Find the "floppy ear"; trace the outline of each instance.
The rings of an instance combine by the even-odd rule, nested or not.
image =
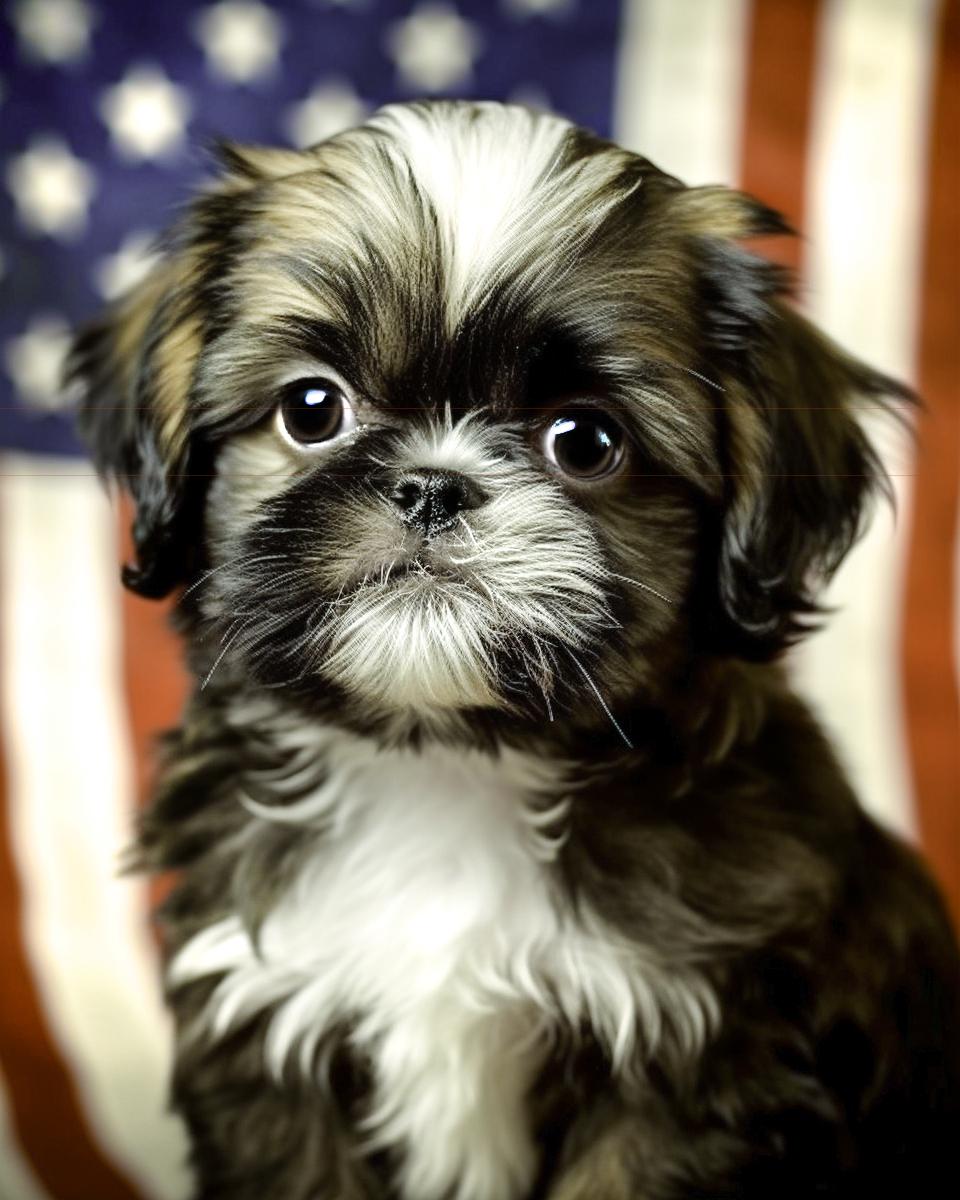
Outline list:
[[[198,535],[188,528],[187,500],[195,467],[189,439],[188,400],[191,380],[202,337],[202,324],[192,292],[190,256],[184,251],[171,251],[140,285],[77,336],[67,366],[68,377],[83,387],[78,425],[101,475],[116,480],[130,492],[135,504],[133,536],[137,562],[123,567],[123,582],[137,592],[155,599],[164,595],[188,574]]]
[[[82,397],[78,425],[101,475],[115,479],[129,491],[135,503],[133,534],[137,562],[123,569],[124,584],[147,597],[160,598],[193,573],[201,556],[199,515],[204,482],[211,472],[212,449],[190,430],[191,390],[195,368],[207,331],[219,273],[232,252],[246,212],[244,201],[259,185],[304,168],[310,160],[304,153],[222,142],[216,148],[222,176],[194,202],[186,219],[167,241],[165,255],[147,279],[77,336],[67,367],[68,379],[81,385]]]
[[[909,390],[851,358],[783,302],[783,273],[731,242],[703,238],[700,247],[706,361],[722,379],[721,438],[727,487],[718,530],[713,638],[720,648],[757,660],[768,659],[814,626],[819,609],[816,596],[859,536],[873,495],[890,491],[888,478],[860,423],[857,412],[868,404],[892,409],[892,398],[911,399]]]

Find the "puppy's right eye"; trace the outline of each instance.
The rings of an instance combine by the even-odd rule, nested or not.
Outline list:
[[[343,387],[334,380],[324,377],[295,380],[284,388],[278,411],[278,419],[287,438],[301,445],[311,445],[328,441],[357,427],[357,419]]]

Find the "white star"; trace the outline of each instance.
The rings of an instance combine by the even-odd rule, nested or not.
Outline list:
[[[6,184],[16,204],[19,221],[28,229],[64,240],[71,240],[86,228],[88,206],[97,189],[96,178],[91,168],[74,156],[65,142],[58,135],[48,134],[35,137],[24,153],[11,159],[6,169]]]
[[[175,154],[183,140],[186,124],[191,113],[191,106],[185,91],[171,82],[159,67],[147,65],[131,67],[122,81],[104,92],[99,103],[100,114],[108,127],[116,150],[122,156],[133,161],[168,158]]]
[[[81,0],[20,0],[12,9],[11,18],[16,30],[22,54],[26,57],[43,62],[60,64],[83,59],[88,53],[92,28],[96,21],[95,12]]]
[[[290,107],[284,117],[285,131],[294,145],[301,149],[311,146],[361,122],[366,114],[368,108],[346,81],[331,80],[314,88],[305,100]]]
[[[70,325],[57,314],[43,314],[34,317],[23,334],[8,340],[4,346],[4,364],[19,397],[29,407],[49,412],[62,410],[75,400],[71,390],[64,388],[62,380],[63,369],[72,340]]]
[[[446,91],[470,78],[474,60],[482,49],[482,38],[475,26],[461,18],[451,5],[438,2],[420,4],[409,17],[395,24],[388,37],[387,48],[403,80],[415,89],[430,92]]]
[[[281,21],[270,8],[256,0],[224,0],[198,13],[194,23],[194,32],[206,55],[208,67],[213,74],[231,83],[245,83],[271,74],[276,67],[283,34]]]
[[[106,300],[114,300],[140,282],[159,259],[155,234],[149,231],[137,230],[128,234],[114,254],[105,256],[98,261],[94,274],[95,287]]]
[[[570,10],[574,6],[575,0],[503,0],[504,6],[507,10],[520,17],[535,16],[558,15]]]

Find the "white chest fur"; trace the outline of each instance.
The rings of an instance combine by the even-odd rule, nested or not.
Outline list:
[[[330,772],[324,785],[283,815],[306,826],[321,820],[327,830],[316,851],[262,927],[259,955],[236,917],[211,926],[184,947],[171,968],[175,982],[225,971],[208,1014],[216,1037],[245,1016],[275,1005],[266,1044],[267,1063],[277,1073],[293,1054],[310,1070],[317,1042],[333,1022],[348,1017],[356,1023],[352,1042],[372,1061],[376,1095],[365,1126],[371,1145],[392,1145],[404,1151],[401,1184],[407,1200],[508,1200],[523,1195],[536,1169],[536,1154],[524,1111],[526,1093],[556,1025],[590,1021],[618,1064],[627,1063],[639,1034],[648,1044],[658,1033],[663,1012],[679,1005],[694,1042],[703,1037],[710,999],[644,960],[641,953],[582,912],[575,920],[552,886],[547,865],[555,855],[564,812],[561,770],[508,750],[498,757],[437,747],[422,751],[379,751],[362,739],[339,734],[322,735]],[[553,809],[543,812],[543,796],[553,798]]]

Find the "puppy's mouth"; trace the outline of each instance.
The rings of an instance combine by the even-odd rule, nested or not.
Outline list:
[[[466,582],[463,571],[446,557],[426,545],[415,550],[401,549],[394,556],[386,557],[375,563],[364,564],[355,571],[346,592],[350,594],[372,588],[439,586]]]

